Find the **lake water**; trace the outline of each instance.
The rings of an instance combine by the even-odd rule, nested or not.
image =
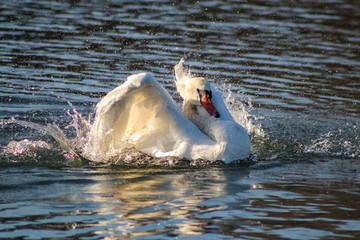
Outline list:
[[[56,1],[15,0],[1,2],[0,16],[0,238],[29,239],[52,238],[113,239],[360,239],[360,4],[354,0],[246,1]],[[222,92],[233,115],[251,134],[253,163],[238,165],[210,164],[206,162],[189,162],[172,159],[153,159],[133,150],[125,153],[116,162],[99,164],[84,159],[81,155],[96,104],[105,94],[123,82],[128,75],[144,71],[152,72],[176,100],[180,102],[173,80],[173,67],[183,56],[194,74],[206,77]]]

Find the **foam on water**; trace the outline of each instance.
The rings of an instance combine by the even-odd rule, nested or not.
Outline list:
[[[72,112],[70,111],[67,112],[72,120],[63,130],[55,123],[44,125],[28,121],[20,120],[13,118],[6,120],[1,120],[0,122],[1,130],[5,131],[5,126],[16,125],[20,125],[23,131],[30,128],[31,129],[36,130],[37,134],[34,138],[40,138],[40,140],[28,139],[27,138],[19,140],[12,140],[5,146],[0,154],[4,160],[3,163],[6,161],[15,162],[38,162],[44,159],[48,160],[51,159],[55,163],[61,162],[66,163],[77,162],[82,159],[82,153],[84,146],[86,143],[86,136],[89,130],[89,121],[76,111],[76,109],[70,104],[73,108]],[[44,140],[46,135],[51,136],[55,141],[51,142],[47,142]]]

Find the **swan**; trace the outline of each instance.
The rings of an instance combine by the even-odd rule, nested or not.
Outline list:
[[[247,131],[234,120],[224,103],[220,92],[213,88],[205,78],[193,76],[190,71],[185,71],[183,65],[184,61],[183,59],[174,67],[176,88],[183,100],[182,111],[162,85],[149,73],[142,73],[130,75],[124,83],[107,94],[96,106],[95,118],[89,134],[89,140],[86,150],[86,155],[97,161],[109,158],[126,147],[134,147],[138,150],[155,157],[179,157],[191,160],[204,159],[211,161],[223,160],[226,164],[236,160],[245,160],[249,158],[250,152],[250,140]]]

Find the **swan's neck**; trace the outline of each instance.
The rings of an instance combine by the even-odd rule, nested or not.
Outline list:
[[[215,132],[216,128],[215,126],[219,120],[218,118],[212,117],[208,114],[204,108],[197,102],[199,101],[192,100],[188,100],[184,102],[182,110],[182,111],[185,117],[187,118],[193,123],[204,133],[215,141],[219,141],[221,137]]]
[[[199,100],[184,100],[182,111],[185,117],[192,121],[196,118],[201,117],[208,118],[209,116],[209,115],[203,106],[201,105]]]

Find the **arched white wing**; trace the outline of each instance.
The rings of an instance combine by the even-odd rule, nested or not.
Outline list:
[[[224,147],[218,144],[198,129],[193,123],[183,116],[180,110],[167,91],[153,78],[151,74],[142,73],[135,75],[130,75],[125,83],[108,93],[97,105],[95,120],[90,133],[88,146],[86,151],[88,156],[92,156],[93,160],[104,159],[110,154],[130,145],[132,145],[139,150],[157,157],[170,156],[184,157],[189,159],[204,158],[211,160],[216,160]]]

